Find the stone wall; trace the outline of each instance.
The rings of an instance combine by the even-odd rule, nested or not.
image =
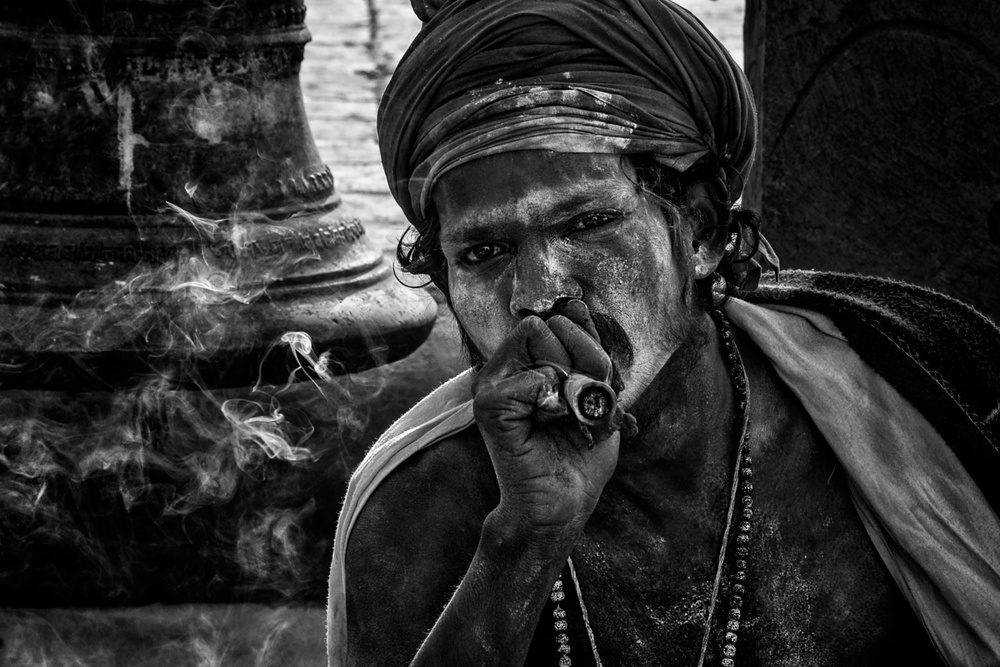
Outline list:
[[[757,171],[751,201],[761,202],[769,235],[785,266],[876,274],[916,282],[970,302],[994,319],[1000,319],[1000,290],[995,279],[1000,266],[1000,112],[1000,6],[990,0],[964,0],[945,4],[928,0],[840,0],[818,4],[794,0],[752,0],[748,4],[747,67],[762,113],[761,171]]]

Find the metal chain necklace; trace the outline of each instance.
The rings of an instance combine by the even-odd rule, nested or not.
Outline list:
[[[751,524],[753,514],[752,483],[753,471],[749,445],[749,387],[743,363],[734,341],[730,326],[720,310],[709,311],[720,333],[720,345],[733,388],[738,422],[741,427],[726,523],[697,667],[703,667],[711,635],[715,609],[719,596],[727,552],[738,507],[739,520],[736,526],[735,560],[732,565],[731,583],[725,632],[721,649],[721,667],[735,667],[738,637],[741,630],[743,602],[746,592]],[[569,622],[566,610],[560,605],[565,598],[564,585],[561,573],[556,580],[550,593],[550,599],[553,604],[552,617],[556,637],[559,667],[572,667],[571,647],[567,632]]]

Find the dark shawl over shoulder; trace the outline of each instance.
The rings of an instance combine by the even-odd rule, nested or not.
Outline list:
[[[975,480],[994,509],[1000,513],[1000,329],[982,314],[956,299],[917,286],[886,279],[854,275],[805,271],[783,271],[780,282],[764,282],[756,292],[740,294],[739,298],[757,304],[786,304],[818,311],[832,318],[857,353],[919,410],[940,433]]]

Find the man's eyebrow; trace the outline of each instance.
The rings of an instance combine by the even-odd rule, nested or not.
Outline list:
[[[623,193],[611,189],[605,188],[598,192],[582,192],[576,193],[562,200],[548,212],[547,217],[559,221],[592,210],[623,206]]]
[[[543,219],[545,224],[557,224],[587,211],[609,208],[621,208],[624,204],[624,192],[603,190],[603,192],[577,192],[562,198],[551,206],[539,211],[537,215]],[[442,228],[441,239],[442,243],[463,244],[494,236],[504,228],[511,220],[512,215],[505,211],[489,212],[478,222],[463,226],[459,229],[452,231]]]
[[[442,244],[447,244],[464,245],[468,243],[496,235],[497,231],[503,226],[502,222],[491,222],[483,221],[471,226],[464,226],[460,229],[452,231],[442,227],[440,238]]]

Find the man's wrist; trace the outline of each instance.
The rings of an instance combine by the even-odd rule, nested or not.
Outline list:
[[[562,526],[533,526],[515,513],[499,506],[487,516],[483,524],[480,542],[480,550],[484,556],[499,562],[514,563],[520,561],[527,561],[540,565],[564,562],[571,552],[580,535],[580,530],[570,525]]]

